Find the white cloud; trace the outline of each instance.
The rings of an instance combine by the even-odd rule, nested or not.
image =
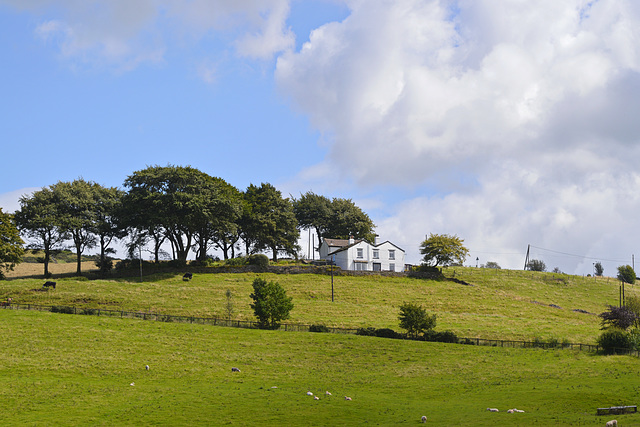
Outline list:
[[[419,243],[428,232],[459,234],[474,249],[523,252],[529,242],[584,255],[632,253],[634,243],[628,238],[640,229],[630,213],[640,208],[640,200],[636,195],[639,125],[633,114],[640,106],[640,62],[637,41],[640,36],[640,8],[629,1],[474,1],[350,1],[351,15],[343,21],[318,28],[299,52],[287,51],[277,59],[276,78],[281,92],[306,114],[317,129],[333,136],[327,167],[351,178],[365,193],[390,184],[402,188],[430,188],[429,194],[401,204],[392,217],[379,220],[379,234],[399,236],[399,244],[416,253]],[[571,270],[581,267],[579,259],[560,267]],[[608,247],[616,234],[622,241]],[[517,264],[507,255],[503,261]]]
[[[210,38],[216,33],[229,33],[235,40],[238,55],[256,59],[271,59],[275,53],[291,48],[294,44],[295,36],[285,25],[289,12],[289,0],[135,0],[87,0],[83,1],[69,0],[0,0],[0,4],[7,4],[15,8],[53,18],[45,19],[35,30],[37,36],[57,47],[62,58],[77,66],[102,66],[121,71],[128,71],[143,63],[162,63],[170,43],[188,34],[190,44]]]

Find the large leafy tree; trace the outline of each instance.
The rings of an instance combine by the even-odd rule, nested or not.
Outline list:
[[[97,215],[96,202],[96,184],[81,179],[77,179],[72,182],[58,182],[50,187],[53,192],[57,210],[60,216],[60,226],[64,231],[69,233],[72,239],[76,252],[77,269],[76,274],[81,276],[81,258],[84,250],[95,246],[97,240],[94,233]]]
[[[58,208],[57,199],[56,195],[49,186],[35,192],[30,196],[22,196],[19,201],[21,206],[20,210],[15,214],[15,220],[19,229],[29,241],[28,248],[40,250],[44,251],[44,273],[45,277],[50,277],[49,266],[52,254],[57,250],[61,248],[61,244],[69,237],[63,225],[62,216]]]
[[[0,207],[0,279],[5,279],[5,272],[12,271],[16,264],[21,262],[24,251],[23,245],[24,243],[20,236],[18,229],[13,219],[13,215],[3,212]]]
[[[634,269],[629,265],[625,265],[623,266],[619,266],[618,269],[618,273],[617,277],[621,282],[625,283],[634,284],[636,280],[636,275]]]
[[[294,211],[300,227],[304,229],[315,229],[318,239],[318,246],[324,238],[337,238],[346,239],[352,236],[357,239],[363,239],[373,243],[375,237],[374,224],[367,214],[363,211],[350,199],[335,198],[331,200],[324,196],[317,195],[312,192],[307,192],[294,202]]]
[[[120,239],[126,236],[126,229],[122,227],[118,220],[118,213],[121,208],[121,203],[124,192],[114,187],[107,188],[97,184],[94,184],[92,189],[94,198],[94,205],[95,215],[93,227],[93,231],[97,237],[99,248],[100,246],[100,256],[98,264],[101,270],[106,271],[111,262],[107,260],[107,254],[116,252],[110,246],[114,239]]]
[[[275,329],[279,327],[281,321],[289,318],[289,313],[294,307],[291,297],[287,297],[285,289],[278,282],[268,282],[261,278],[256,278],[253,283],[254,292],[250,296],[254,302],[250,304],[258,321],[258,327],[265,329]]]
[[[291,201],[287,198],[283,198],[280,192],[269,183],[262,183],[260,187],[250,184],[245,193],[245,199],[249,205],[242,222],[244,237],[254,242],[254,248],[258,250],[270,249],[273,254],[273,261],[277,262],[278,251],[295,255],[297,247],[297,242],[299,235],[298,226]]]
[[[464,240],[455,235],[441,234],[431,234],[422,242],[420,251],[423,256],[423,260],[424,264],[434,267],[439,266],[448,266],[454,264],[462,264],[470,252],[463,244]]]

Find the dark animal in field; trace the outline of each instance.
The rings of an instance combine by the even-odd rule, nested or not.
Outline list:
[[[183,280],[186,281],[187,281],[191,280],[193,276],[192,277],[192,273],[185,273],[183,276]]]
[[[48,281],[43,284],[43,288],[47,288],[52,287],[55,289],[56,289],[56,282],[50,281]]]
[[[240,372],[239,368],[233,367],[231,368],[232,372]]]

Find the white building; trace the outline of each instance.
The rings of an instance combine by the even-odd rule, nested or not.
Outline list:
[[[395,271],[400,272],[404,271],[405,261],[405,251],[392,243],[388,241],[381,243],[371,244],[363,240],[355,240],[352,238],[348,240],[338,239],[324,239],[319,250],[320,258],[330,261],[333,260],[337,266],[344,270],[369,271]]]

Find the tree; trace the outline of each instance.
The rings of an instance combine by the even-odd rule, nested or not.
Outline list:
[[[50,187],[47,187],[35,192],[29,197],[22,196],[19,201],[21,206],[20,210],[15,214],[15,220],[19,229],[30,241],[28,247],[31,249],[38,249],[44,251],[44,277],[50,277],[49,264],[52,255],[68,237],[68,235],[62,225],[62,219],[58,207],[55,195]]]
[[[490,261],[486,263],[485,268],[497,269],[501,269],[501,268],[497,262]]]
[[[602,319],[601,324],[601,329],[614,328],[625,330],[635,323],[637,319],[636,314],[631,310],[625,306],[619,307],[609,305],[607,310],[599,315]]]
[[[71,236],[76,250],[77,269],[76,273],[79,277],[82,273],[81,269],[82,255],[85,249],[95,247],[97,239],[94,235],[97,211],[94,187],[96,184],[81,179],[77,179],[72,182],[58,182],[50,187],[53,192],[56,208],[60,216],[60,227]]]
[[[546,264],[541,260],[533,259],[528,262],[527,267],[528,270],[533,271],[542,272],[546,271]]]
[[[266,280],[260,278],[256,278],[253,283],[254,292],[250,296],[254,302],[250,304],[258,321],[258,327],[264,329],[277,329],[280,325],[280,321],[288,319],[290,311],[294,308],[291,297],[287,297],[286,292],[282,286],[276,282],[266,282]]]
[[[5,279],[5,273],[13,270],[16,264],[21,263],[24,252],[23,244],[24,243],[19,234],[19,232],[12,215],[3,212],[1,207],[0,210],[0,279]]]
[[[428,266],[434,267],[439,266],[448,266],[454,263],[462,264],[470,252],[463,244],[464,240],[455,235],[444,234],[440,235],[431,233],[422,243],[420,251],[423,256],[423,263]]]
[[[618,273],[617,277],[621,282],[625,283],[634,284],[636,280],[636,275],[634,270],[631,266],[627,265],[623,266],[619,266],[618,269]]]
[[[294,202],[294,211],[300,227],[304,229],[314,228],[318,237],[318,246],[324,238],[347,239],[352,236],[356,239],[361,239],[371,242],[375,241],[374,222],[350,199],[335,198],[330,200],[326,197],[307,192]]]
[[[599,277],[600,277],[603,275],[604,269],[601,263],[600,262],[596,262],[594,265],[594,274]]]
[[[436,315],[429,316],[424,308],[414,303],[403,303],[400,307],[399,319],[400,321],[400,327],[407,330],[408,334],[415,337],[420,334],[432,329],[436,327]]]
[[[246,238],[254,242],[254,249],[259,250],[270,249],[273,254],[273,261],[277,262],[278,251],[293,255],[297,255],[297,241],[299,236],[298,225],[293,209],[293,205],[289,199],[282,197],[281,193],[268,183],[262,183],[260,187],[250,184],[245,193],[245,199],[250,207],[245,212],[243,223],[243,231]]]
[[[97,237],[98,243],[100,250],[99,259],[95,264],[104,272],[110,269],[112,261],[107,259],[107,254],[116,252],[112,248],[108,248],[114,239],[122,239],[127,235],[126,230],[118,221],[118,213],[121,209],[120,205],[125,192],[114,187],[106,188],[98,184],[94,184],[93,188],[95,216],[93,227],[93,231]]]

